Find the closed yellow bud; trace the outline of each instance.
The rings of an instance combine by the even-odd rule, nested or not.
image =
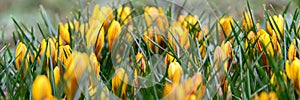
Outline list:
[[[93,53],[91,53],[90,56],[90,60],[93,70],[91,71],[95,71],[91,73],[94,74],[98,80],[100,78],[99,73],[100,75],[100,64],[97,59],[96,55]]]
[[[113,13],[113,9],[109,6],[107,5],[108,6],[101,7],[101,9],[100,16],[103,18],[100,20],[104,20],[99,22],[104,22],[104,28],[107,30],[109,26],[110,23],[112,23],[114,15]]]
[[[280,89],[280,85],[278,81],[278,78],[277,78],[275,73],[274,72],[270,80],[270,83],[274,85],[279,92]],[[287,86],[287,79],[286,74],[280,71],[280,75],[281,75],[286,86]]]
[[[19,70],[22,65],[22,62],[25,68],[24,70],[27,70],[28,69],[29,57],[29,51],[26,55],[27,49],[27,47],[21,42],[20,41],[16,49],[15,54],[16,60],[15,58],[16,65],[16,69]]]
[[[87,48],[92,49],[94,49],[94,51],[96,54],[98,58],[100,58],[102,49],[104,44],[104,28],[101,28],[101,23],[99,21],[95,21],[92,26],[88,29],[88,31],[86,35],[86,38]]]
[[[131,17],[130,15],[131,11],[130,8],[126,6],[121,6],[123,7],[119,7],[117,11],[118,12],[118,16],[124,24],[126,24],[130,21]]]
[[[262,29],[260,30],[259,30],[257,34],[258,34],[259,42],[258,41],[258,46],[260,51],[263,51],[265,47],[265,52],[269,55],[274,55],[274,50],[273,50],[271,42],[272,42],[270,35],[265,31]]]
[[[50,61],[50,56],[52,60],[52,63],[55,64],[56,60],[56,48],[55,43],[52,38],[48,38],[50,39],[43,39],[39,46],[39,47],[41,50],[39,54],[42,58],[45,54],[45,58],[48,65]]]
[[[231,43],[228,41],[226,43],[222,42],[221,47],[223,51],[224,51],[226,56],[230,58],[232,58],[234,55],[232,49],[233,51]]]
[[[203,40],[205,36],[207,41],[209,37],[208,35],[208,31],[209,31],[207,26],[203,26],[200,32],[196,33],[196,38],[197,36],[198,41],[203,41]]]
[[[220,19],[219,24],[219,25],[218,29],[221,37],[221,41],[222,41],[228,37],[228,35],[229,37],[232,30],[231,24],[234,25],[234,23],[232,17],[231,16],[229,17],[225,17]]]
[[[176,58],[173,57],[176,55],[174,55],[170,52],[166,54],[165,59],[165,64],[166,66],[173,62],[177,62]]]
[[[167,31],[166,28],[167,26],[168,28],[169,24],[166,16],[165,16],[163,11],[161,7],[158,8],[154,7],[149,7],[147,6],[144,10],[144,12],[146,23],[150,30],[153,27],[157,27],[157,29],[164,33]]]
[[[59,27],[60,37],[61,38],[67,43],[65,44],[70,44],[70,39],[69,26],[67,23],[64,25],[61,23],[59,23]]]
[[[290,64],[290,61],[286,61],[285,70],[286,68],[286,73],[289,79],[290,79],[294,86],[296,90],[297,94],[300,94],[300,83],[299,85],[300,81],[300,72],[299,74],[300,70],[300,60],[297,58],[295,58]]]
[[[141,75],[143,72],[146,72],[146,61],[143,54],[139,52],[136,56],[136,60],[139,65],[139,69],[141,69],[140,72]]]
[[[272,35],[276,35],[274,34],[273,33],[275,32],[277,36],[280,40],[281,39],[280,36],[281,38],[280,33],[283,37],[284,33],[284,20],[282,16],[282,15],[275,15],[271,17],[270,15],[268,22],[267,20],[267,25],[266,25],[268,32]]]
[[[190,48],[189,37],[189,35],[188,30],[183,27],[182,26],[180,23],[176,22],[174,22],[170,28],[169,31],[168,38],[170,43],[173,44],[174,44],[174,48],[175,52],[177,47],[179,47],[176,45],[179,45],[185,49],[186,49],[186,50]],[[180,42],[179,43],[179,44],[176,43]]]
[[[227,71],[229,68],[229,66],[234,56],[234,54],[231,43],[228,41],[225,43],[223,42],[221,45],[221,49],[224,51],[226,58],[229,58],[228,63],[223,63],[228,65],[224,65],[224,68],[226,72],[227,72]]]
[[[200,99],[201,99],[204,94],[205,90],[205,84],[204,86],[202,79],[203,81],[202,76],[200,72],[197,72],[193,77],[189,78],[186,80],[185,81],[183,84],[185,92],[186,98],[189,100],[196,100],[196,96],[197,94],[197,98]]]
[[[111,23],[111,25],[109,26],[107,34],[108,38],[108,46],[110,52],[111,50],[115,39],[118,39],[121,32],[121,26],[118,21],[113,20]]]
[[[215,68],[214,66],[215,70],[218,70],[220,66],[223,66],[221,65],[219,64],[225,64],[223,65],[225,71],[226,70],[227,70],[228,61],[226,60],[226,56],[225,52],[221,47],[217,46],[214,52],[214,54],[213,58],[215,63]],[[222,69],[223,71],[223,68]]]
[[[56,98],[52,96],[52,90],[50,82],[48,78],[44,75],[41,75],[37,76],[32,85],[32,95],[34,100],[56,100]]]
[[[257,36],[259,39],[259,43],[258,41],[257,46],[260,54],[263,50],[265,52],[262,56],[263,61],[263,65],[267,65],[268,63],[267,59],[267,55],[270,56],[274,57],[275,55],[275,58],[278,54],[280,59],[282,58],[280,45],[278,41],[277,40],[276,35],[273,35],[272,37],[262,29],[261,29],[257,32]]]
[[[179,83],[182,75],[183,74],[181,65],[177,62],[174,62],[170,63],[168,70],[168,80],[169,78],[172,82],[173,83]]]
[[[245,50],[247,50],[248,47],[249,48],[251,49],[248,49],[250,52],[254,52],[254,50],[251,46],[251,44],[253,44],[255,40],[254,41],[255,37],[255,33],[252,31],[250,31],[247,36],[247,39],[245,39]],[[249,51],[246,51],[246,53],[247,52]],[[249,46],[250,44],[250,47]]]
[[[198,21],[198,17],[196,16],[189,15],[186,17],[185,18],[182,24],[183,27],[189,30],[194,30],[191,28],[197,28],[198,29],[200,27]]]
[[[71,58],[68,58],[67,62],[65,66],[66,66],[66,71],[64,75],[64,80],[66,81],[65,92],[68,100],[69,99],[73,99],[74,96],[77,91],[79,85],[80,85],[79,83],[82,79],[82,75],[85,74],[86,71],[90,64],[89,62],[89,58],[87,54],[86,53],[82,53],[75,51],[74,51],[70,57]]]
[[[254,24],[253,23],[251,18],[253,17],[251,17],[249,12],[245,12],[244,11],[243,16],[242,29],[247,32],[252,28]]]
[[[288,59],[291,61],[293,61],[296,56],[297,50],[299,50],[300,48],[300,43],[299,45],[300,41],[299,39],[293,39],[293,40],[289,47],[288,52]]]
[[[116,95],[118,92],[120,88],[121,90],[121,98],[125,99],[126,97],[126,90],[128,81],[128,77],[124,69],[122,68],[120,68],[116,70],[116,73],[112,79],[112,90]]]
[[[103,23],[104,19],[105,18],[101,18],[100,15],[102,15],[98,4],[97,3],[94,7],[93,12],[89,19],[89,25],[92,26],[93,26],[94,22],[96,21],[101,22],[101,25]]]
[[[186,16],[187,15],[179,15],[177,21],[182,24],[184,23]]]
[[[53,70],[54,76],[55,85],[57,86],[60,80],[60,75],[61,77],[60,73],[60,69],[57,65]]]

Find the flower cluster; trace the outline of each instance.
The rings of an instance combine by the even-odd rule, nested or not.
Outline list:
[[[144,91],[156,91],[160,93],[156,98],[185,100],[183,99],[195,100],[213,96],[215,94],[228,99],[235,97],[247,97],[252,98],[250,93],[257,94],[257,91],[263,87],[261,83],[256,83],[256,80],[264,82],[266,81],[272,83],[265,86],[274,91],[268,94],[264,91],[260,93],[260,96],[255,95],[253,99],[277,99],[277,94],[286,91],[284,87],[292,87],[297,95],[300,95],[300,80],[299,35],[300,19],[293,19],[293,28],[286,29],[285,25],[289,25],[285,19],[285,15],[274,15],[265,17],[266,24],[257,23],[250,11],[243,13],[241,24],[231,16],[225,16],[218,18],[214,28],[201,22],[199,16],[188,14],[180,14],[172,22],[162,7],[148,6],[143,9],[142,18],[145,23],[142,25],[136,25],[134,21],[137,13],[129,6],[122,6],[114,10],[111,6],[103,6],[95,5],[93,11],[86,22],[79,18],[65,23],[61,22],[58,26],[57,34],[45,38],[38,42],[36,46],[24,41],[18,42],[15,51],[15,68],[25,80],[32,73],[38,73],[35,78],[31,86],[31,94],[34,100],[46,99],[53,100],[60,98],[71,100],[87,96],[94,99],[98,96],[102,99],[110,99],[110,94],[123,99],[133,98],[140,99],[138,95],[142,95]],[[154,86],[143,89],[139,87],[146,83],[139,78],[146,78],[153,70],[150,59],[154,54],[158,54],[164,57],[163,64],[166,71],[161,75],[162,79]],[[119,50],[123,52],[128,52],[123,48],[118,48],[115,46],[118,40],[123,38],[130,40],[135,41],[131,48],[130,55],[129,59],[124,59],[122,55],[117,55],[113,60],[114,51]],[[123,61],[134,62],[130,68],[120,67],[116,66],[111,62],[122,62]],[[143,30],[139,39],[131,37],[129,33],[136,29]],[[60,94],[54,92],[62,87],[64,91]],[[244,91],[248,89],[247,94],[241,94],[236,91]],[[259,76],[255,76],[248,73],[259,73]],[[232,81],[241,81],[240,85]],[[83,92],[86,87],[88,92]],[[215,90],[209,90],[214,86]],[[127,71],[133,69],[132,73]],[[244,69],[249,69],[245,73]],[[280,81],[285,81],[282,85]],[[260,80],[261,77],[266,80]],[[291,34],[295,34],[294,38]]]

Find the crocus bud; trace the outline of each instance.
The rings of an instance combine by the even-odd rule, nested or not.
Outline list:
[[[93,70],[90,70],[90,72],[93,71],[95,71],[91,73],[96,76],[97,80],[98,79],[100,78],[99,73],[100,75],[100,64],[97,59],[96,55],[93,53],[91,53],[90,56],[90,60]]]
[[[257,32],[257,36],[259,39],[258,46],[260,51],[263,51],[264,50],[264,46],[266,51],[265,52],[270,55],[273,55],[274,53],[273,48],[272,50],[271,38],[269,34],[265,32],[267,31],[264,30],[262,29]]]
[[[226,59],[226,55],[224,51],[221,47],[217,46],[214,52],[214,57],[213,57],[215,64],[215,68],[214,66],[215,70],[218,70],[219,67],[223,65],[219,65],[221,64],[225,64],[223,66],[225,71],[225,68],[227,70],[228,61]]]
[[[169,38],[169,43],[174,44],[174,50],[177,51],[176,49],[180,47],[176,46],[178,45],[182,47],[187,50],[188,49],[190,48],[189,37],[189,35],[188,30],[183,27],[182,26],[180,23],[176,22],[175,21],[169,29],[168,40]],[[180,44],[177,44],[178,43]]]
[[[65,40],[63,41],[67,43],[65,44],[70,44],[70,39],[69,26],[69,24],[71,28],[73,24],[71,23],[67,24],[69,23],[65,23],[64,25],[61,23],[59,23],[59,26],[60,38],[62,38],[62,40]]]
[[[270,80],[270,83],[275,86],[278,91],[280,91],[280,85],[278,81],[279,81],[278,78],[274,72]],[[281,71],[280,72],[280,77],[282,77],[285,84],[287,87],[287,79],[286,74]]]
[[[50,39],[43,39],[39,46],[40,50],[41,49],[39,54],[42,58],[45,54],[45,58],[48,65],[50,61],[50,57],[52,61],[51,63],[55,64],[56,60],[56,52],[55,41],[54,43],[53,39],[49,38]]]
[[[225,43],[223,42],[221,45],[221,49],[224,51],[226,58],[230,58],[229,59],[227,64],[229,65],[224,65],[224,68],[226,72],[227,72],[227,71],[229,68],[229,66],[234,56],[234,54],[231,43],[228,41]]]
[[[185,81],[183,84],[185,92],[186,98],[189,100],[196,100],[196,98],[201,99],[202,99],[202,96],[204,96],[205,90],[205,84],[204,86],[202,76],[200,72],[197,72],[193,77],[189,78],[186,80]]]
[[[136,56],[136,60],[139,65],[138,64],[139,68],[140,70],[141,68],[140,73],[141,74],[144,72],[146,72],[146,61],[143,54],[139,52]]]
[[[89,58],[87,54],[86,53],[82,53],[75,51],[74,51],[70,57],[69,57],[65,66],[66,66],[66,72],[64,74],[64,80],[66,81],[65,92],[68,100],[73,99],[74,96],[80,84],[78,83],[83,80],[81,79],[86,79],[81,77],[83,76],[84,73],[85,75],[90,64],[89,62]]]
[[[207,41],[208,37],[209,39],[208,32],[209,31],[207,26],[204,26],[202,27],[200,32],[196,33],[196,38],[197,36],[198,41],[203,41],[205,36]]]
[[[169,24],[166,16],[165,16],[163,11],[161,7],[158,8],[154,7],[146,7],[144,10],[145,19],[148,27],[149,27],[150,30],[153,27],[157,27],[157,29],[164,33],[167,31],[166,28],[167,26],[168,28]]]
[[[232,17],[231,16],[229,17],[225,17],[220,19],[219,24],[219,28],[218,26],[219,33],[221,37],[221,41],[222,41],[228,37],[228,35],[229,37],[232,30],[231,24],[234,25],[234,23]]]
[[[20,41],[17,47],[15,52],[17,53],[15,53],[16,61],[15,59],[16,65],[16,69],[19,70],[22,66],[22,62],[25,68],[23,69],[26,70],[28,69],[29,57],[29,51],[27,55],[26,53],[27,51],[27,47],[21,42]]]
[[[57,86],[60,80],[61,75],[60,74],[60,69],[57,65],[53,70],[54,76],[54,81],[56,86]]]
[[[284,20],[282,16],[282,15],[275,15],[271,17],[270,15],[268,22],[267,20],[267,25],[266,25],[268,32],[272,35],[276,35],[274,34],[273,33],[275,32],[277,36],[278,37],[281,39],[280,36],[281,38],[280,33],[283,37],[284,33]]]
[[[104,22],[104,29],[106,29],[107,30],[109,26],[110,23],[112,23],[114,15],[113,13],[113,9],[109,6],[108,5],[100,8],[102,9],[100,10],[101,12],[100,11],[101,20],[104,20],[99,22]]]
[[[121,26],[118,21],[113,20],[111,23],[111,25],[109,26],[107,34],[108,38],[108,46],[110,52],[111,50],[115,39],[118,39],[121,32]]]
[[[119,89],[121,89],[121,98],[125,99],[126,97],[126,90],[128,81],[128,77],[124,69],[122,68],[120,68],[116,70],[116,74],[114,76],[112,80],[112,89],[113,93],[118,94]]]
[[[193,28],[199,29],[200,25],[199,27],[198,18],[197,16],[188,15],[187,18],[186,16],[182,24],[183,27],[189,30],[193,30]]]
[[[289,79],[290,79],[296,90],[297,94],[300,94],[300,80],[299,82],[300,77],[298,76],[300,76],[299,71],[300,73],[300,60],[297,58],[295,58],[290,64],[290,61],[286,61],[285,67],[286,71],[286,73]]]
[[[127,24],[130,20],[131,19],[130,12],[131,14],[130,8],[126,6],[121,6],[123,7],[119,7],[117,11],[118,12],[118,16],[124,24]]]
[[[296,53],[296,51],[300,49],[300,43],[299,45],[300,41],[300,40],[296,39],[298,40],[294,39],[293,40],[289,47],[288,52],[288,59],[291,61],[293,61],[296,56],[297,51]]]
[[[182,74],[183,74],[182,69],[179,63],[177,62],[173,62],[171,63],[170,64],[168,70],[168,76],[167,76],[170,81],[168,81],[166,82],[164,87],[163,94],[165,96],[167,95],[174,90],[175,86],[176,88],[180,82]]]
[[[170,52],[166,54],[165,59],[165,64],[166,66],[173,62],[177,62],[176,58],[173,57],[176,55],[174,55]]]
[[[89,28],[87,33],[86,36],[87,48],[92,49],[94,49],[94,51],[97,57],[100,59],[101,53],[104,43],[104,28],[101,28],[101,25],[99,21],[95,21],[93,25]]]
[[[171,63],[170,64],[168,70],[168,77],[172,82],[173,83],[179,83],[182,75],[183,74],[181,65],[177,62],[173,62]]]
[[[252,21],[252,17],[251,17],[249,12],[244,12],[243,15],[242,29],[247,32],[248,32],[253,26],[254,25]]]
[[[37,76],[32,85],[32,95],[34,100],[56,100],[56,98],[52,96],[52,90],[50,82],[48,78],[46,78],[48,77],[44,75],[41,75]]]

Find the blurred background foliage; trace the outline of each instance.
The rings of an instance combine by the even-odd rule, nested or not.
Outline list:
[[[12,33],[14,29],[14,24],[11,18],[15,18],[17,20],[27,25],[32,26],[36,26],[36,23],[41,23],[42,19],[40,15],[40,6],[42,5],[46,10],[49,17],[55,26],[60,21],[64,21],[72,16],[71,12],[78,11],[80,7],[85,6],[92,5],[91,7],[96,3],[102,6],[107,4],[111,4],[117,2],[126,2],[127,0],[120,1],[118,0],[0,0],[0,34],[4,37],[6,41],[12,41]],[[196,15],[201,12],[201,10],[209,8],[215,15],[213,16],[222,16],[223,14],[228,15],[241,19],[242,13],[246,8],[246,0],[187,0],[187,1],[184,7]],[[288,3],[291,3],[290,8],[290,12],[293,12],[295,8],[300,7],[300,0],[249,0],[249,1],[254,11],[255,18],[259,20],[263,18],[263,5],[265,5],[267,9],[270,9],[270,5],[278,11],[284,10],[284,9]],[[143,7],[143,5],[148,5],[155,0],[136,0],[135,5]],[[169,1],[177,3],[178,5],[182,5],[184,2],[184,0],[157,0],[160,1]],[[91,11],[91,8],[88,8],[87,11]],[[10,46],[14,47],[13,45]]]

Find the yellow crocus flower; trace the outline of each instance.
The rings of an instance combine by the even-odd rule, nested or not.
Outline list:
[[[69,45],[64,45],[66,46],[60,46],[58,50],[59,50],[59,55],[58,53],[59,58],[58,59],[63,63],[61,64],[66,64],[66,62],[68,58],[71,54],[72,49],[71,49]]]
[[[67,67],[66,70],[66,72],[64,74],[64,80],[66,81],[65,92],[68,100],[73,99],[74,96],[77,91],[78,88],[80,84],[79,83],[82,79],[83,74],[86,74],[88,68],[90,64],[89,60],[89,56],[85,53],[81,53],[76,51],[74,51],[70,57],[69,57],[65,66]]]
[[[102,49],[104,44],[104,37],[105,31],[104,33],[104,28],[101,28],[101,25],[99,21],[95,21],[93,25],[88,29],[86,36],[87,48],[92,49],[94,49],[94,51],[98,58],[100,58]]]
[[[55,43],[52,38],[48,38],[50,39],[43,39],[39,46],[39,49],[41,49],[39,54],[41,58],[42,57],[45,55],[45,58],[48,65],[50,61],[50,56],[52,60],[53,65],[54,64],[55,64],[57,59],[56,58],[56,48]]]
[[[23,64],[25,68],[24,70],[27,70],[28,68],[29,59],[30,55],[29,57],[29,51],[27,55],[26,56],[27,49],[26,45],[21,42],[19,42],[15,52],[15,56],[16,58],[15,60],[16,64],[16,68],[18,71],[21,67],[22,63],[25,63]]]
[[[183,73],[181,65],[177,62],[174,62],[170,63],[168,70],[168,77],[167,75],[168,79],[172,82],[166,82],[164,87],[163,94],[164,96],[169,94],[169,93],[173,91],[174,87],[177,87],[180,82],[181,78],[181,77]]]
[[[119,38],[119,36],[121,32],[121,26],[119,22],[114,20],[111,22],[111,24],[108,29],[107,35],[108,39],[108,45],[109,51],[111,51],[114,41]]]
[[[172,82],[173,83],[179,83],[182,75],[183,74],[181,65],[177,62],[173,62],[171,63],[170,64],[168,70],[168,77]]]
[[[185,17],[183,22],[182,25],[183,27],[189,30],[191,30],[193,27],[198,29],[200,27],[198,21],[198,17],[196,16],[189,15]]]
[[[294,86],[297,93],[298,94],[300,94],[300,80],[299,82],[300,78],[300,72],[299,74],[300,70],[300,60],[297,58],[296,58],[290,63],[291,62],[287,60],[285,65],[286,73],[289,79],[290,79]]]
[[[65,44],[70,44],[70,39],[69,26],[67,23],[64,25],[61,23],[59,23],[59,27],[60,37],[67,43]]]
[[[112,89],[113,93],[117,94],[119,90],[120,88],[121,90],[121,98],[124,99],[126,98],[126,90],[128,81],[128,77],[124,69],[122,68],[120,68],[116,70],[116,73],[112,79]]]
[[[48,78],[46,78],[48,77],[44,75],[40,75],[36,77],[32,85],[32,95],[34,100],[56,100],[56,98],[52,96],[52,90],[50,82]]]
[[[121,6],[123,7],[119,7],[117,11],[118,12],[118,16],[124,24],[127,24],[131,19],[130,12],[131,14],[131,12],[130,8],[126,6]]]
[[[91,53],[90,56],[90,60],[93,70],[89,70],[93,75],[97,76],[95,77],[99,79],[100,77],[99,73],[100,75],[100,63],[99,63],[95,54],[96,53]],[[90,71],[95,71],[93,72]]]
[[[101,10],[100,15],[101,16],[100,19],[101,17],[100,22],[105,22],[103,23],[104,25],[103,26],[105,27],[103,28],[107,30],[111,22],[112,24],[113,20],[113,16],[114,18],[113,10],[110,6],[106,5],[108,6],[101,7],[100,12]]]
[[[229,68],[229,66],[234,56],[234,54],[231,43],[228,41],[225,43],[224,41],[221,45],[221,49],[224,51],[226,58],[229,58],[227,63],[223,63],[226,64],[228,65],[224,65],[224,68],[226,72],[227,72],[227,71]]]
[[[268,31],[271,35],[275,35],[273,33],[275,32],[277,36],[277,37],[281,39],[280,36],[281,38],[280,33],[283,37],[284,33],[284,20],[282,16],[283,15],[273,15],[275,16],[270,16],[268,22],[267,20],[267,24],[266,26]]]
[[[223,61],[224,66],[223,64],[224,68],[224,71],[226,67],[227,68],[228,61],[226,59],[226,55],[224,50],[219,46],[218,45],[215,49],[213,58],[215,63],[215,68],[214,66],[215,70],[218,70],[219,67],[223,65],[219,65],[222,64]]]
[[[108,5],[106,6],[101,7],[100,9],[98,4],[94,6],[94,9],[92,14],[89,20],[89,26],[93,26],[93,25],[95,22],[96,21],[100,22],[100,26],[102,26],[103,23],[105,25],[103,25],[105,30],[107,30],[108,27],[113,18],[114,14],[113,16],[113,9],[109,6]]]
[[[60,74],[60,69],[57,65],[53,70],[54,76],[54,81],[56,86],[57,86],[60,80],[61,75]]]
[[[242,28],[242,29],[247,32],[251,29],[249,28],[252,28],[254,24],[253,25],[252,19],[249,12],[244,12],[243,15]]]
[[[224,41],[222,40],[226,39],[226,37],[230,36],[230,34],[232,30],[231,24],[234,25],[233,19],[230,15],[229,17],[225,17],[221,18],[219,22],[219,26],[218,29],[221,37],[221,41]]]
[[[278,100],[278,98],[275,92],[271,91],[273,92],[267,93],[264,91],[263,92],[262,91],[258,97],[257,93],[253,98],[253,100]]]
[[[145,19],[148,27],[150,28],[148,29],[151,29],[155,27],[157,27],[158,30],[164,33],[167,31],[168,30],[166,30],[169,25],[167,18],[164,14],[164,12],[161,7],[155,8],[157,7],[149,7],[147,6],[144,10]]]
[[[166,54],[165,59],[165,64],[166,66],[173,62],[177,62],[176,58],[173,57],[176,56],[171,54],[173,53],[170,52]]]
[[[293,61],[296,56],[297,52],[298,49],[299,51],[300,47],[300,43],[299,45],[300,41],[299,39],[293,39],[293,40],[290,45],[288,51],[288,59],[291,61]]]

